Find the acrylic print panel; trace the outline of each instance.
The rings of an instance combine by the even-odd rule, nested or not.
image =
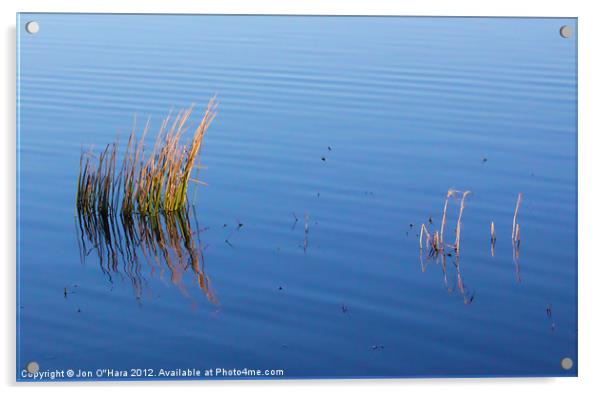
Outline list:
[[[577,126],[577,19],[154,15],[22,14],[18,15],[18,209],[17,380],[103,380],[357,378],[400,377],[577,376]]]

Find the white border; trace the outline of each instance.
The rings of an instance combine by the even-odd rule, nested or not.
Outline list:
[[[2,74],[1,117],[4,127],[1,134],[3,185],[0,209],[3,225],[0,229],[1,250],[4,254],[2,284],[2,342],[0,364],[1,383],[10,394],[19,387],[26,391],[34,391],[39,385],[14,383],[15,371],[15,96],[15,12],[120,12],[173,13],[264,14],[380,15],[513,16],[579,17],[579,281],[579,378],[553,379],[471,379],[299,381],[161,383],[130,383],[50,384],[36,390],[59,394],[86,391],[98,393],[108,390],[130,391],[135,387],[142,388],[150,394],[161,393],[168,389],[202,391],[240,390],[249,393],[299,393],[340,390],[350,394],[372,391],[419,393],[446,393],[456,391],[466,394],[503,394],[520,389],[542,390],[547,394],[566,394],[570,391],[583,391],[601,387],[598,356],[602,336],[600,302],[601,262],[597,245],[602,236],[599,231],[601,190],[598,169],[602,169],[600,147],[600,115],[601,69],[600,45],[602,18],[593,1],[549,1],[533,2],[509,0],[495,2],[461,0],[443,1],[323,0],[319,2],[304,1],[230,0],[199,1],[173,0],[156,1],[148,0],[99,0],[72,2],[61,0],[51,1],[4,1],[0,2],[2,26]]]

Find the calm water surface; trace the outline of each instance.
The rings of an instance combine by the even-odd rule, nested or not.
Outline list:
[[[390,376],[577,375],[576,98],[576,38],[562,39],[558,33],[560,25],[577,26],[574,19],[523,19],[327,17],[161,16],[24,14],[18,20],[19,41],[18,324],[17,354],[18,380],[26,363],[35,359],[42,369],[209,369],[282,369],[285,377],[386,377]],[[209,184],[188,195],[196,206],[180,224],[194,245],[178,259],[173,247],[170,261],[159,251],[145,258],[104,260],[102,246],[83,238],[74,215],[75,188],[81,147],[97,151],[120,135],[122,146],[136,116],[139,123],[150,115],[154,132],[168,111],[199,103],[193,120],[199,121],[202,107],[214,93],[220,98],[219,115],[206,136],[201,157],[204,168],[199,177]],[[421,223],[439,225],[447,189],[472,190],[466,201],[462,223],[461,257],[421,258],[418,237]],[[513,253],[511,231],[517,193],[524,193],[519,215],[521,242],[518,257]],[[452,239],[460,201],[449,202],[447,241]],[[25,34],[23,25],[33,18],[41,23],[38,35]],[[491,256],[489,227],[494,220],[498,240]],[[576,361],[569,371],[559,367],[564,356]]]

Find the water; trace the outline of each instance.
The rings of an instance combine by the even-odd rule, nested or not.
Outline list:
[[[215,369],[239,369],[284,370],[278,378],[454,376],[573,376],[577,374],[576,38],[562,39],[558,33],[561,24],[576,27],[576,19],[209,16],[169,16],[22,14],[18,20],[19,42],[18,322],[17,379],[26,363],[35,359],[42,369],[114,370],[144,369],[157,375],[160,369]],[[203,267],[192,269],[188,253],[170,269],[161,253],[153,265],[143,259],[102,266],[93,243],[80,255],[81,234],[74,216],[75,185],[82,146],[97,152],[119,135],[123,146],[136,114],[139,124],[152,115],[153,132],[168,111],[199,103],[193,119],[199,121],[205,103],[215,93],[219,99],[219,115],[205,137],[200,178],[210,185],[199,188],[188,219],[198,262],[202,251]],[[461,255],[419,259],[419,226],[432,218],[431,233],[440,223],[446,192],[450,188],[469,191],[462,220]],[[516,258],[510,237],[517,193],[524,195],[518,216],[522,241]],[[451,199],[444,241],[452,243],[460,200]],[[21,32],[28,19],[41,23],[37,36]],[[494,220],[498,240],[491,256],[489,227]],[[568,371],[559,365],[564,356],[576,362]]]

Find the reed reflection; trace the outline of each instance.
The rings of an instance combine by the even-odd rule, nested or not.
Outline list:
[[[465,284],[462,276],[460,264],[460,254],[446,254],[437,252],[429,253],[426,257],[427,262],[425,266],[423,252],[421,249],[419,258],[422,272],[426,272],[429,262],[433,262],[441,268],[443,279],[444,288],[451,294],[457,292],[462,298],[464,304],[471,304],[474,300],[475,296],[475,292],[469,289]],[[452,264],[453,273],[448,273],[448,258],[453,257]],[[451,276],[452,281],[448,280]]]
[[[216,304],[217,300],[211,289],[209,277],[205,273],[204,247],[200,239],[200,230],[194,207],[153,216],[113,214],[104,215],[93,212],[78,211],[76,219],[79,236],[78,240],[81,262],[85,263],[92,252],[97,256],[100,268],[107,278],[109,282],[113,283],[115,275],[129,280],[137,298],[141,298],[148,283],[145,272],[152,276],[157,276],[162,280],[169,278],[169,282],[177,287],[184,296],[191,297],[183,281],[186,272],[191,272],[196,278],[199,290],[204,294],[209,302]],[[194,229],[191,223],[191,216],[194,220]]]

